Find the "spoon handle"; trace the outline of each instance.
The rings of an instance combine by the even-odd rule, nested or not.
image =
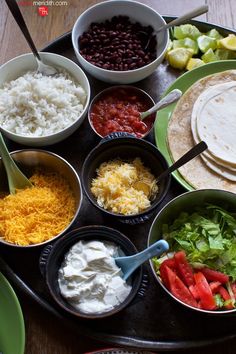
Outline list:
[[[10,174],[12,171],[12,165],[15,164],[12,158],[9,154],[6,147],[2,134],[0,132],[0,154],[4,163],[4,164],[7,174]]]
[[[201,153],[208,148],[207,144],[203,141],[202,141],[196,145],[186,153],[179,159],[174,163],[166,170],[161,174],[159,176],[157,179],[158,182],[174,171],[188,162]]]
[[[169,249],[169,244],[164,240],[159,240],[141,252],[131,257],[133,257],[133,260],[137,266],[137,267],[141,264],[145,262],[147,260],[155,256],[157,256],[158,257]]]
[[[176,101],[181,97],[182,93],[179,89],[174,89],[168,94],[147,111],[140,113],[140,119],[143,120],[148,116],[161,108],[163,108]]]
[[[126,258],[126,269],[124,273],[123,279],[126,281],[133,272],[135,270],[143,263],[147,260],[155,256],[157,256],[158,257],[169,249],[169,244],[164,240],[159,240],[141,252],[132,256],[127,257],[123,257]],[[116,260],[118,266],[120,265],[119,264]],[[121,267],[122,269],[122,265],[121,263]]]
[[[28,187],[32,187],[32,184],[28,179],[20,170],[9,153],[6,146],[2,135],[0,131],[0,155],[2,159],[7,175],[10,193],[15,194],[16,193],[16,189],[22,189]]]
[[[25,38],[29,45],[33,53],[39,61],[41,59],[37,50],[32,39],[25,22],[23,17],[17,4],[16,0],[5,0],[10,11],[25,37]]]
[[[175,19],[167,24],[161,27],[155,31],[157,33],[163,30],[163,29],[167,29],[174,26],[182,24],[187,21],[193,18],[203,14],[207,12],[208,10],[208,5],[203,5],[201,6],[196,8]]]

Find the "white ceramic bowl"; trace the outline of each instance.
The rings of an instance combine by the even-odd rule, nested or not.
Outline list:
[[[150,7],[141,3],[129,0],[112,0],[100,3],[93,6],[88,9],[79,16],[73,27],[72,34],[72,41],[74,50],[77,58],[82,67],[90,74],[100,80],[111,83],[116,83],[127,84],[136,82],[145,78],[154,72],[158,65],[163,61],[168,44],[169,36],[168,30],[162,31],[157,35],[157,48],[156,59],[152,62],[140,68],[134,70],[120,71],[108,70],[97,67],[84,59],[79,50],[78,41],[79,37],[87,30],[92,22],[102,22],[110,19],[114,16],[123,15],[128,16],[132,22],[139,22],[144,26],[151,25],[155,31],[156,30],[166,23],[162,16],[160,14]]]
[[[52,53],[39,53],[45,63],[65,69],[84,89],[87,95],[86,103],[82,113],[78,117],[76,121],[64,129],[56,133],[38,137],[32,137],[24,135],[19,135],[4,129],[0,126],[1,131],[10,139],[18,143],[30,146],[44,146],[51,145],[63,140],[69,136],[82,124],[87,112],[90,99],[90,86],[87,77],[81,68],[75,63],[69,59],[60,55]],[[28,71],[33,71],[37,69],[37,63],[32,53],[27,53],[12,59],[4,64],[0,68],[0,87],[4,82],[13,80],[19,77]]]

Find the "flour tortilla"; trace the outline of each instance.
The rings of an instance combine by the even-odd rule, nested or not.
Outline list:
[[[206,90],[199,96],[194,105],[192,115],[192,119],[196,116],[196,127],[199,138],[207,143],[209,152],[216,158],[236,167],[236,146],[235,142],[236,132],[236,81],[229,81],[231,82],[222,83],[212,86]]]
[[[197,144],[202,140],[199,136],[197,129],[197,119],[199,116],[199,112],[206,101],[205,97],[210,93],[211,96],[221,92],[223,88],[223,90],[236,85],[235,81],[231,82],[233,81],[213,86],[212,86],[199,95],[197,99],[194,104],[191,117],[191,128],[194,142]],[[232,181],[236,182],[236,167],[234,167],[226,161],[216,157],[211,153],[210,148],[211,143],[206,139],[202,139],[209,145],[208,146],[208,150],[204,151],[201,155],[201,157],[207,166],[214,171],[226,178]],[[214,118],[213,123],[216,125],[213,128],[217,130],[217,114],[220,110],[218,106],[219,100],[223,106],[225,101],[220,99],[218,96],[216,107],[211,107],[211,113],[213,109],[213,116]],[[227,125],[227,115],[223,121],[225,124],[225,129],[222,130],[225,135],[223,142],[221,142],[224,147],[225,140],[226,142],[228,132],[233,130],[228,121]],[[229,113],[226,105],[221,111],[220,120],[226,111],[229,115]],[[234,97],[235,101],[233,105],[234,106],[234,110],[233,114],[236,123],[236,117],[234,112],[236,112],[236,97]],[[221,132],[216,132],[215,137],[219,137]],[[210,127],[206,124],[208,131]],[[235,132],[234,139],[234,143],[236,134]],[[212,130],[209,132],[212,133]],[[214,137],[214,134],[211,135]],[[233,101],[233,97],[231,98]],[[210,110],[206,114],[207,114]]]
[[[192,134],[191,127],[191,117],[194,104],[200,94],[211,86],[226,82],[236,81],[236,70],[230,70],[208,76],[198,81],[188,89],[178,102],[172,114],[168,127],[167,139],[169,148],[173,160],[174,162],[195,145]],[[206,166],[201,157],[196,157],[179,169],[179,171],[185,180],[196,189],[212,188],[230,191],[236,193],[236,182],[230,181],[216,173]]]

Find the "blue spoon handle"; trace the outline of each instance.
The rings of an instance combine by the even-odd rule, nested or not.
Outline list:
[[[128,278],[133,272],[136,269],[143,263],[147,260],[155,256],[159,256],[163,253],[167,251],[168,251],[169,247],[168,243],[164,240],[159,240],[143,251],[139,253],[132,256],[126,257],[120,257],[115,259],[117,265],[121,267],[123,274],[123,279],[127,281]]]

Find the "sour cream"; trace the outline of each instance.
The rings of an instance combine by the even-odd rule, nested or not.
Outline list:
[[[114,258],[119,256],[119,248],[114,244],[109,242],[91,241],[78,241],[69,251],[65,256],[65,258],[59,270],[58,277],[59,288],[62,295],[74,308],[85,313],[101,313],[109,311],[123,302],[129,294],[131,290],[131,286],[126,283],[122,278],[122,273],[120,268],[116,264]]]

